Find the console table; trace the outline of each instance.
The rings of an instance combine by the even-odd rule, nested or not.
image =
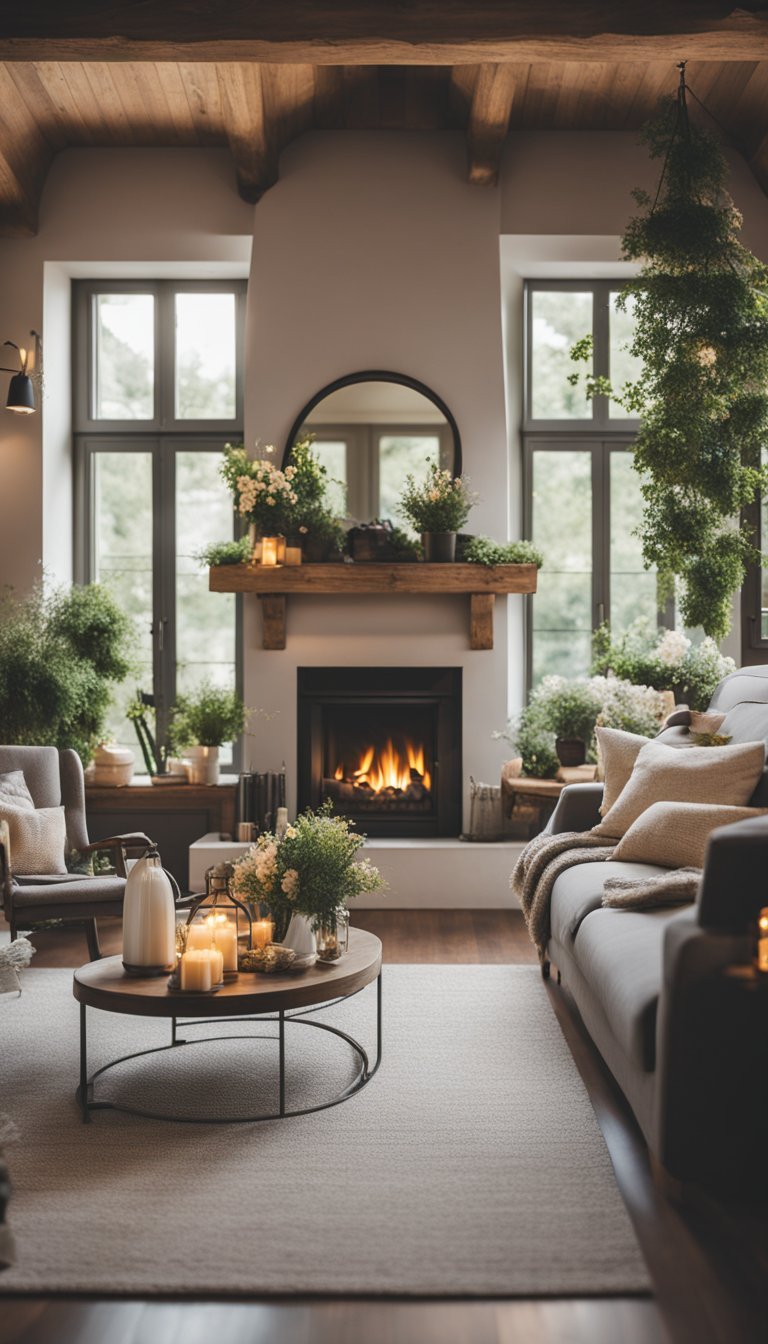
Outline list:
[[[122,787],[86,786],[86,814],[89,833],[92,840],[108,835],[142,831],[158,844],[164,865],[170,870],[182,890],[187,890],[189,845],[203,833],[212,832],[235,835],[237,786],[233,777],[217,785],[197,785],[186,783],[152,784],[141,780]]]

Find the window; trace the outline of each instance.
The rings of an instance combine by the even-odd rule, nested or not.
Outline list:
[[[640,482],[632,466],[632,440],[636,424],[607,396],[587,401],[582,387],[574,388],[567,379],[577,366],[570,360],[570,349],[583,335],[593,334],[594,373],[610,376],[616,386],[636,376],[636,363],[628,348],[632,330],[632,313],[617,309],[618,282],[534,282],[526,286],[526,404],[524,430],[525,531],[545,553],[536,595],[529,601],[528,676],[534,686],[547,674],[585,675],[590,671],[592,631],[606,619],[619,632],[639,617],[671,624],[671,610],[659,615],[655,573],[643,567],[640,539],[634,535],[643,515]]]
[[[75,349],[76,579],[105,582],[134,621],[136,674],[120,687],[109,730],[138,755],[135,733],[124,711],[138,688],[154,695],[161,739],[176,695],[192,690],[206,678],[221,686],[239,686],[239,602],[234,596],[209,593],[206,571],[195,556],[209,543],[234,535],[236,521],[231,498],[218,472],[226,441],[242,439],[242,335],[245,285],[240,282],[200,283],[147,282],[80,282],[75,285]]]
[[[741,661],[743,665],[763,664],[768,661],[768,567],[753,565],[748,570],[741,596]],[[743,511],[742,521],[753,530],[754,542],[764,554],[768,552],[768,501],[763,493],[756,503]],[[768,450],[763,449],[761,455],[763,468],[768,464]]]

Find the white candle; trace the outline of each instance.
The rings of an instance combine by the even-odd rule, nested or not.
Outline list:
[[[187,945],[188,950],[199,950],[201,949],[210,950],[212,943],[212,929],[206,920],[206,922],[194,923],[189,926]]]
[[[237,929],[235,922],[225,914],[219,913],[208,917],[207,923],[211,926],[215,946],[223,956],[223,968],[226,973],[237,972],[238,966]]]
[[[211,954],[209,949],[194,949],[182,955],[181,964],[181,990],[209,991],[212,987],[211,970]]]
[[[254,948],[265,948],[272,940],[274,926],[272,921],[268,919],[254,921],[252,927],[252,940]]]
[[[276,814],[275,834],[279,840],[284,838],[288,825],[288,812],[286,807],[278,807]]]
[[[211,980],[212,986],[221,984],[223,978],[224,964],[223,954],[219,948],[215,947],[209,951],[211,967]]]

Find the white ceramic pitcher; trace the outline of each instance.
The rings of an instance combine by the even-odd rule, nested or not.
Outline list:
[[[126,881],[123,912],[123,967],[128,974],[142,976],[169,974],[175,967],[175,902],[171,881],[162,866],[158,851],[153,846],[133,866]]]

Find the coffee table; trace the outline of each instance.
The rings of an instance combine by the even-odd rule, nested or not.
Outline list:
[[[86,964],[74,973],[73,993],[80,1006],[80,1077],[76,1097],[84,1122],[89,1122],[94,1111],[111,1108],[147,1118],[200,1123],[242,1123],[290,1117],[326,1109],[350,1098],[369,1082],[380,1066],[382,1053],[381,941],[365,930],[350,929],[349,951],[334,964],[319,964],[300,975],[241,973],[236,981],[228,982],[215,993],[192,993],[168,990],[166,977],[139,978],[126,975],[119,955]],[[279,1109],[268,1114],[234,1117],[173,1115],[100,1099],[94,1095],[97,1079],[110,1069],[130,1060],[196,1043],[179,1037],[177,1023],[184,1018],[185,1028],[206,1025],[212,1021],[233,1022],[275,1022],[276,1034],[266,1038],[277,1041],[279,1053]],[[312,1027],[343,1039],[359,1057],[360,1065],[354,1080],[330,1101],[289,1111],[285,1102],[286,1034],[287,1025]],[[87,1008],[109,1012],[170,1019],[171,1037],[169,1044],[140,1051],[112,1060],[87,1076]],[[310,1013],[352,997],[375,981],[377,1004],[377,1055],[372,1064],[362,1044],[345,1032],[324,1022],[307,1020]],[[265,1039],[263,1034],[249,1038],[237,1033],[239,1039]],[[226,1035],[205,1039],[228,1039]]]

